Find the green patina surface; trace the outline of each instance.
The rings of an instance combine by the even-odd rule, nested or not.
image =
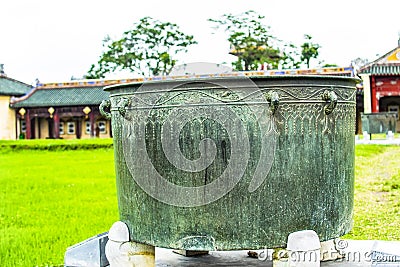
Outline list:
[[[315,230],[322,241],[345,235],[352,227],[354,180],[355,80],[350,78],[306,76],[287,77],[252,77],[250,81],[242,77],[156,82],[146,83],[145,90],[139,84],[121,85],[108,88],[110,95],[120,219],[129,225],[131,240],[156,246],[190,250],[223,250],[285,247],[288,233],[308,229]],[[200,158],[201,153],[212,148],[201,141],[207,138],[214,140],[215,157],[204,169],[188,171],[177,167],[165,153],[165,135],[175,137],[178,141],[171,159],[179,159],[179,151],[190,162]],[[176,206],[159,201],[142,189],[143,177],[153,189],[170,194],[169,198],[188,205]],[[228,186],[218,183],[220,177],[236,157],[243,160],[243,173],[237,170],[228,174],[229,179],[238,182]],[[170,183],[184,187],[204,188],[204,191],[170,191],[164,183],[155,182],[156,175],[145,165],[150,162],[155,171]],[[191,206],[190,202],[206,200],[208,192],[220,192],[213,187],[220,187],[228,192],[216,200],[200,206]],[[254,175],[259,172],[258,165],[267,170],[261,180],[254,179]],[[263,120],[257,117],[256,108],[264,109]],[[232,114],[223,122],[220,114],[228,111]],[[272,96],[280,98],[272,106],[268,100]],[[250,97],[255,94],[265,96],[266,101]],[[234,93],[237,88],[241,88],[242,95]],[[204,112],[212,105],[213,113]],[[141,147],[140,140],[144,140],[145,147]],[[180,122],[176,120],[186,120],[179,128]]]

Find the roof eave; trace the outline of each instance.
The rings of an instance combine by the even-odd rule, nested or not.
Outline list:
[[[20,97],[26,94],[22,93],[16,93],[4,92],[0,92],[0,95],[3,96]]]

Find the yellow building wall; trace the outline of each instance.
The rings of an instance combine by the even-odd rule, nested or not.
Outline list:
[[[40,139],[45,139],[49,137],[48,121],[44,118],[41,118],[40,121]]]
[[[39,122],[40,118],[35,118],[34,121],[35,121],[35,125],[34,129],[35,133],[34,134],[36,139],[39,139],[39,135],[40,137],[39,132],[40,131],[39,126],[40,125]]]
[[[106,129],[105,133],[101,133],[100,132],[99,137],[94,136],[93,138],[110,138],[110,121],[108,120],[102,120],[100,121],[105,121],[106,125]],[[60,134],[60,138],[67,139],[76,139],[76,132],[73,134],[68,134],[67,131],[67,121],[64,121],[64,134]],[[87,121],[83,120],[81,122],[81,139],[88,139],[92,138],[90,135],[90,133],[86,133],[86,122]],[[95,127],[95,129],[98,124],[99,121],[96,121]],[[76,124],[75,123],[75,132],[77,128]]]
[[[39,139],[40,135],[40,139],[44,139],[49,138],[49,131],[48,126],[49,128],[48,120],[44,118],[39,118],[41,119],[36,118],[35,120],[34,118],[35,124],[35,139]],[[76,139],[76,132],[73,134],[68,134],[67,131],[67,125],[68,121],[62,121],[63,123],[64,134],[60,134],[60,138],[65,139]],[[110,138],[110,123],[112,123],[108,120],[102,120],[100,121],[105,121],[106,125],[106,132],[104,133],[100,133],[99,137],[93,137],[96,138]],[[81,139],[88,139],[92,138],[90,135],[90,133],[86,133],[86,121],[81,121]],[[11,123],[11,124],[17,127],[18,135],[21,131],[19,125],[15,125],[15,121]],[[12,128],[14,134],[16,131],[14,127],[13,130]],[[6,125],[10,127],[10,122]],[[96,121],[97,126],[99,121]],[[15,139],[15,134],[12,139]],[[4,113],[4,112],[0,114],[1,115],[5,114]],[[75,124],[75,126],[75,131],[77,128]],[[15,115],[14,113],[14,117],[15,119]],[[40,129],[39,131],[39,127],[40,125]],[[40,130],[40,134],[39,136],[39,132]],[[40,124],[39,122],[40,119]]]
[[[108,120],[102,120],[100,121],[105,121],[106,125],[106,129],[105,133],[100,133],[98,138],[110,138],[110,121]],[[86,133],[86,121],[82,121],[82,131],[81,138],[84,139],[93,138],[90,135],[90,133]],[[96,121],[95,123],[95,127],[96,129],[97,124],[98,126],[99,121]],[[96,138],[96,137],[97,136],[93,137]]]
[[[16,139],[16,115],[14,110],[9,108],[10,98],[10,96],[0,96],[0,139],[11,140]]]
[[[76,139],[76,133],[70,134],[68,134],[68,121],[64,121],[63,124],[64,134],[61,134],[60,132],[60,138],[65,139]],[[76,127],[75,125],[75,129],[76,131]]]
[[[83,139],[87,139],[91,138],[90,133],[86,133],[86,121],[82,121],[81,129],[82,127],[81,138]]]
[[[105,133],[100,133],[99,137],[102,138],[110,138],[110,120],[102,120],[106,122]],[[97,121],[96,123],[98,123]]]

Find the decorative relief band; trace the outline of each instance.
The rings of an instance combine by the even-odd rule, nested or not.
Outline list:
[[[342,131],[349,132],[353,132],[355,127],[354,122],[355,121],[356,91],[352,88],[326,87],[306,87],[302,88],[294,87],[280,87],[262,88],[254,93],[244,94],[245,90],[238,92],[224,88],[220,88],[212,90],[171,90],[167,94],[155,91],[146,93],[139,96],[132,95],[126,95],[112,96],[111,111],[117,111],[124,117],[127,110],[139,112],[129,112],[131,120],[142,120],[139,110],[153,110],[174,109],[178,108],[185,112],[189,109],[202,107],[215,106],[228,107],[235,110],[240,113],[244,111],[244,106],[269,106],[269,112],[279,133],[290,134],[312,135],[317,132],[330,133],[333,131],[338,132]],[[266,101],[261,102],[259,98],[252,102],[252,95],[262,93]]]
[[[337,103],[347,103],[356,104],[356,91],[348,88],[324,87],[319,88],[309,87],[302,88],[294,87],[283,88],[279,87],[275,87],[267,89],[263,88],[258,91],[245,95],[240,95],[233,91],[224,89],[214,90],[176,90],[170,91],[167,95],[160,92],[148,92],[147,95],[142,93],[140,96],[130,95],[124,95],[123,99],[129,99],[130,105],[125,106],[127,109],[154,108],[163,108],[181,106],[183,104],[188,106],[195,105],[205,105],[209,104],[216,105],[220,103],[224,105],[238,105],[261,104],[267,104],[272,92],[279,98],[279,103],[300,103],[304,102],[319,103],[327,103],[324,94],[328,91],[334,92],[337,97]],[[266,102],[251,102],[252,96],[260,93],[264,94]],[[117,99],[122,97],[121,96],[115,96],[111,98]],[[118,103],[122,100],[117,100],[114,102]],[[152,102],[153,98],[157,100]],[[114,110],[115,105],[112,105]]]

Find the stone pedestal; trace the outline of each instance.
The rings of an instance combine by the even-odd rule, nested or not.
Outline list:
[[[123,222],[117,221],[119,222],[114,223],[109,232],[109,240],[106,245],[105,250],[106,256],[110,264],[110,267],[155,267],[155,247],[143,244],[130,241],[128,228]]]

